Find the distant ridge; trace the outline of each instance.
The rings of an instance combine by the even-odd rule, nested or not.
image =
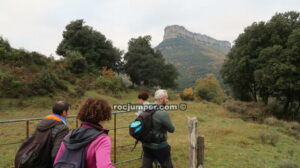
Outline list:
[[[231,47],[231,46],[230,42],[226,41],[220,41],[206,35],[198,33],[194,33],[189,31],[182,26],[177,25],[173,25],[171,26],[167,26],[164,31],[164,37],[163,39],[164,41],[169,39],[181,37],[189,39],[199,43],[200,44],[210,46],[218,46],[230,49]]]

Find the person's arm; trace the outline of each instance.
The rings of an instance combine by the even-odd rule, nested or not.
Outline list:
[[[161,114],[160,118],[162,125],[166,128],[168,132],[173,133],[175,130],[175,128],[170,118],[168,113],[165,111],[161,111],[160,116]]]
[[[53,147],[51,151],[51,158],[54,159],[61,145],[61,143],[66,135],[69,133],[69,129],[63,125],[59,125],[58,128],[53,128],[57,130],[53,130],[53,131],[57,131],[59,132],[55,133],[55,135],[53,143]]]
[[[111,141],[109,137],[110,136],[102,136],[101,142],[99,143],[96,149],[96,164],[97,168],[116,168],[112,165],[111,158]]]

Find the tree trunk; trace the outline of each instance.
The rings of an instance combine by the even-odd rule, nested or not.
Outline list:
[[[268,103],[269,94],[265,93],[263,96],[263,101],[266,106]]]
[[[284,106],[284,114],[281,115],[289,115],[289,107],[291,100],[290,102],[290,98],[288,98]],[[286,119],[288,119],[288,116],[281,116],[284,117]]]
[[[300,105],[300,101],[298,101],[298,106],[296,112],[297,118],[299,115]]]
[[[257,102],[257,98],[256,87],[255,83],[251,84],[250,83],[249,89],[250,87],[250,91],[254,101]],[[252,85],[252,86],[251,87],[251,85]]]

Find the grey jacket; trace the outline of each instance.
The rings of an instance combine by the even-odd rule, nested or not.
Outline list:
[[[164,110],[157,110],[153,115],[152,122],[153,120],[153,133],[154,139],[161,141],[163,142],[149,143],[143,143],[143,146],[146,147],[154,149],[157,149],[162,148],[168,146],[167,140],[168,136],[167,137],[167,132],[173,133],[175,130],[175,128],[170,118],[168,113]]]

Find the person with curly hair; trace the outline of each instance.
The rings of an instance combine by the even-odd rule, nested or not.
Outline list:
[[[104,99],[88,98],[81,107],[77,117],[82,123],[80,128],[74,130],[66,136],[61,144],[60,148],[57,155],[54,163],[54,167],[61,167],[68,166],[72,164],[81,165],[80,167],[95,168],[115,168],[112,164],[110,156],[111,150],[111,141],[108,135],[108,131],[103,128],[104,123],[111,119],[111,114],[112,110],[108,103]],[[77,152],[81,150],[83,152]]]

